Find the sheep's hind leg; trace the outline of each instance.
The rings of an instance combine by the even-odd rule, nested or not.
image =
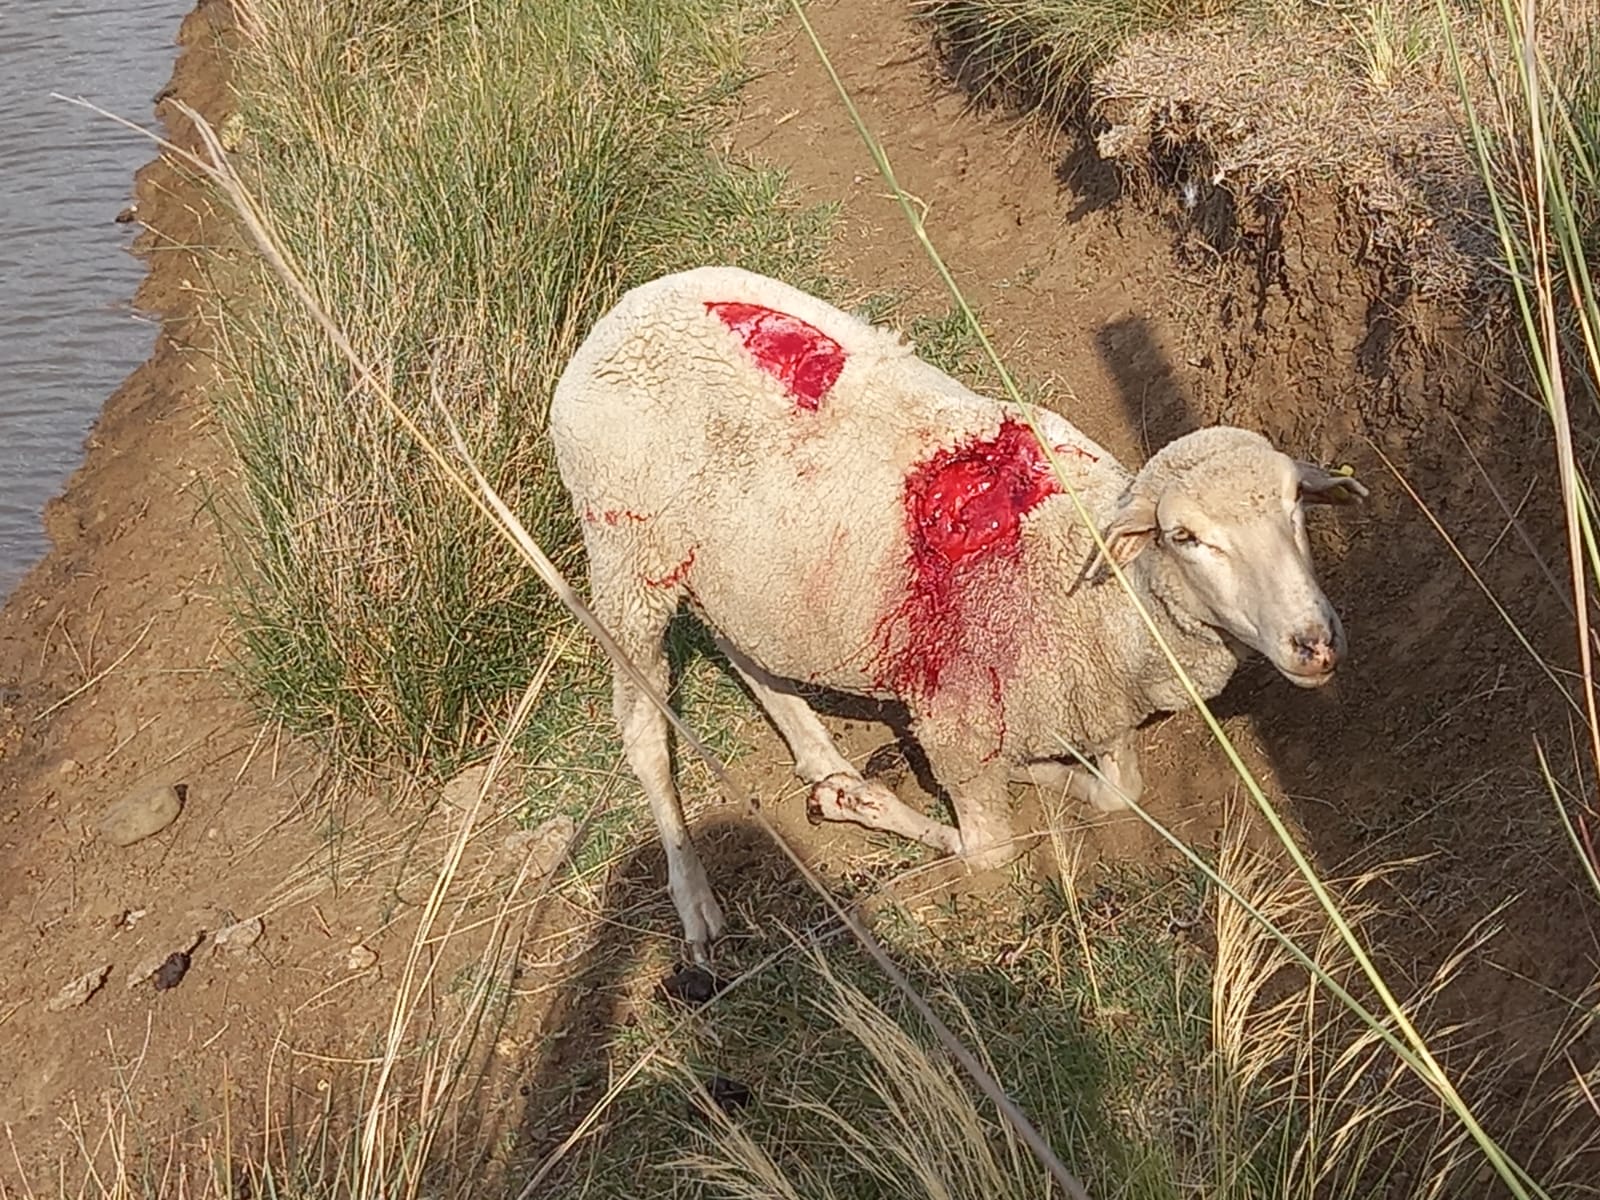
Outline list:
[[[709,956],[709,945],[723,930],[724,918],[689,833],[671,770],[668,720],[625,670],[614,670],[614,709],[628,760],[647,797],[667,859],[669,891],[679,915],[694,959],[703,963]],[[611,610],[600,614],[607,627],[659,696],[665,699],[669,693],[670,669],[663,642],[673,609],[665,597],[650,596],[644,604],[604,606]]]
[[[844,758],[819,717],[802,698],[750,660],[722,636],[714,635],[718,646],[758,700],[789,747],[800,779],[811,785],[807,801],[807,816],[814,823],[828,821],[850,823],[903,836],[947,853],[959,852],[959,832],[910,808],[882,782],[867,780]]]

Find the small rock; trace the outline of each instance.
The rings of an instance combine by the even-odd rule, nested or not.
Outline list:
[[[73,778],[81,772],[82,766],[76,759],[66,758],[58,765],[57,774],[63,778]]]
[[[218,950],[235,955],[241,955],[256,945],[265,932],[262,918],[256,917],[228,925],[216,931],[213,935],[213,943]]]
[[[162,990],[176,985],[187,971],[192,953],[204,936],[204,931],[196,931],[185,943],[174,949],[169,941],[167,949],[158,949],[147,955],[130,971],[125,980],[126,987],[131,991],[154,977],[157,988]],[[172,982],[163,984],[162,978],[172,978]],[[181,967],[172,964],[181,959]]]
[[[183,924],[200,931],[207,932],[218,930],[234,923],[235,918],[231,911],[213,904],[202,904],[186,911],[183,918]]]
[[[368,970],[376,965],[379,957],[376,952],[363,944],[358,943],[350,948],[347,958],[347,966],[350,971],[356,972]]]
[[[690,1096],[689,1110],[690,1116],[702,1121],[708,1119],[710,1115],[705,1103],[707,1097],[726,1114],[730,1114],[749,1105],[752,1095],[750,1087],[740,1081],[719,1075],[715,1075],[705,1082],[704,1096],[699,1091]]]
[[[170,955],[169,951],[157,950],[139,960],[125,978],[126,989],[133,990],[152,978]]]
[[[484,779],[488,772],[487,764],[467,768],[444,785],[441,794],[441,798],[444,804],[461,812],[469,811],[476,801]]]
[[[186,975],[191,963],[190,953],[184,951],[175,951],[164,960],[154,973],[154,985],[157,990],[167,990],[177,986]]]
[[[115,920],[115,932],[131,931],[137,923],[147,914],[147,909],[124,909]]]
[[[69,983],[47,1002],[47,1009],[51,1012],[61,1012],[71,1008],[81,1006],[102,987],[111,970],[111,963],[105,965],[88,972]]]
[[[559,866],[577,832],[577,822],[570,816],[563,814],[549,819],[532,829],[521,829],[514,831],[507,836],[500,850],[500,875],[510,874],[527,864],[528,876],[531,881],[541,880]]]
[[[681,964],[658,985],[658,992],[667,999],[698,1007],[710,1001],[727,985],[703,967],[695,964]]]
[[[183,796],[179,786],[160,785],[125,797],[114,804],[101,820],[100,829],[103,836],[114,845],[125,848],[164,830],[179,816],[183,806]]]
[[[137,218],[137,206],[128,206],[119,212],[114,219],[116,224],[128,224],[134,222]]]

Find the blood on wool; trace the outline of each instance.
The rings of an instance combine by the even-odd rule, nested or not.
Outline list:
[[[736,302],[706,302],[706,308],[736,334],[761,368],[780,381],[793,397],[797,408],[809,412],[817,412],[822,399],[834,385],[842,371],[847,357],[840,344],[800,318],[759,305]]]
[[[963,692],[974,688],[973,700],[988,700],[1000,708],[1003,676],[1014,659],[1021,605],[1011,586],[1017,582],[1022,518],[1060,486],[1037,440],[1027,426],[1007,420],[995,436],[939,451],[916,466],[905,481],[903,504],[909,549],[904,596],[879,625],[879,682],[899,694],[930,698],[960,679]],[[1003,734],[1003,708],[996,714]]]
[[[646,516],[629,509],[607,509],[598,511],[590,507],[585,507],[582,513],[582,521],[591,524],[602,523],[612,528],[625,521],[641,523],[649,520]]]
[[[696,557],[697,547],[692,547],[683,561],[677,566],[663,576],[652,578],[646,577],[644,581],[649,587],[662,588],[674,587],[685,581]]]

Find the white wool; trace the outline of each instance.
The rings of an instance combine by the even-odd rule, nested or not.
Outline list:
[[[1149,714],[1188,702],[1124,589],[1113,578],[1084,579],[1096,546],[1068,493],[1050,494],[1022,513],[1017,552],[983,559],[958,590],[955,618],[935,604],[933,626],[916,635],[908,606],[917,556],[908,522],[907,480],[941,455],[988,441],[1023,417],[1013,406],[977,395],[916,356],[904,340],[780,282],[732,268],[698,268],[633,289],[595,327],[559,380],[549,420],[561,476],[583,520],[594,606],[622,646],[665,692],[664,626],[684,598],[713,629],[790,744],[819,815],[887,828],[991,862],[1009,840],[1008,777],[1060,783],[1104,806],[1139,787],[1131,730]],[[1137,476],[1059,415],[1037,409],[1036,420],[1072,490],[1103,530],[1134,508],[1162,521],[1162,507],[1218,522],[1216,541],[1238,536],[1257,558],[1294,557],[1295,472],[1334,499],[1361,489],[1282,456],[1258,435],[1230,429],[1203,430],[1169,446]],[[960,816],[960,833],[928,821],[853,772],[792,688],[792,680],[906,701],[917,737]],[[1204,696],[1220,692],[1237,664],[1235,643],[1212,623],[1231,603],[1191,552],[1144,536],[1127,576]],[[721,920],[684,829],[666,758],[666,723],[619,674],[616,707],[630,759],[646,790],[667,844],[674,896],[697,946],[714,936]],[[743,340],[708,305],[752,304],[802,320],[841,347],[843,368],[812,409],[755,359]],[[1309,551],[1301,564],[1310,586],[1270,598],[1270,606],[1328,610],[1309,574]],[[1059,759],[1069,746],[1101,760],[1105,783],[1039,760]],[[1255,575],[1233,571],[1222,584],[1273,589],[1284,564],[1270,560]],[[929,688],[929,645],[951,660]],[[1246,639],[1257,624],[1247,595],[1236,623]]]

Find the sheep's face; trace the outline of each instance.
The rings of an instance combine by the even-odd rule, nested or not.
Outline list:
[[[1113,556],[1126,563],[1146,554],[1146,578],[1173,610],[1219,630],[1267,657],[1287,679],[1301,687],[1319,687],[1331,679],[1346,650],[1342,624],[1316,580],[1305,523],[1304,504],[1350,502],[1367,495],[1361,484],[1281,454],[1257,435],[1231,429],[1213,429],[1190,435],[1166,448],[1141,472],[1106,534]]]

